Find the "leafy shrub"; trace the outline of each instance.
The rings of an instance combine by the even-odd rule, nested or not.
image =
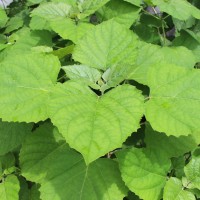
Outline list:
[[[190,200],[200,199],[200,151],[198,146],[200,142],[200,74],[199,70],[200,56],[200,3],[196,0],[123,0],[54,0],[48,1],[40,0],[15,1],[9,5],[1,3],[0,16],[0,135],[1,142],[0,149],[0,170],[1,174],[0,193],[1,200],[115,200],[135,200],[139,199],[150,200],[175,200],[179,199]]]

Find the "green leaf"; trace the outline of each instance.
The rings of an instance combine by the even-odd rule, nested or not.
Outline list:
[[[139,123],[143,113],[143,97],[135,87],[128,85],[119,86],[102,96],[98,96],[87,87],[74,82],[69,82],[64,84],[58,84],[52,92],[50,104],[49,102],[50,117],[54,125],[58,127],[59,130],[71,147],[81,152],[87,164],[102,156],[112,150],[121,146],[128,136],[139,128]],[[130,123],[123,119],[129,119]]]
[[[52,2],[47,2],[49,3],[44,3],[39,6],[33,10],[31,16],[36,16],[41,17],[47,20],[49,20],[53,19],[57,17],[68,17],[72,8],[69,4],[61,2],[56,3]]]
[[[101,79],[101,74],[97,69],[91,68],[85,65],[73,65],[69,66],[65,66],[61,68],[65,71],[65,72],[67,76],[68,77],[72,80],[81,81],[84,83],[88,84],[90,86],[95,89],[100,89],[100,86],[96,85],[97,81]]]
[[[30,135],[27,139],[22,148],[20,155],[22,174],[29,180],[35,181],[41,184],[40,190],[41,194],[41,199],[46,200],[77,199],[84,200],[88,200],[88,194],[90,199],[103,200],[113,199],[114,200],[123,199],[127,192],[127,190],[121,179],[117,163],[110,159],[100,159],[92,163],[88,166],[86,166],[81,155],[69,148],[54,129],[48,124],[37,129],[32,135]]]
[[[0,155],[2,155],[7,153],[10,151],[11,151],[22,143],[27,135],[30,133],[31,133],[32,125],[33,124],[19,123],[14,123],[2,122],[0,119],[0,141],[2,141],[1,145],[0,146]]]
[[[32,30],[47,30],[51,31],[53,29],[51,29],[49,21],[45,19],[42,17],[37,16],[33,16],[31,19],[29,26]]]
[[[159,151],[152,151],[144,149],[140,149],[132,148],[133,149],[123,150],[116,153],[118,158],[119,162],[120,169],[123,180],[130,190],[140,197],[141,199],[146,200],[160,200],[162,194],[162,190],[166,182],[167,178],[167,173],[170,167],[170,160],[166,158],[166,156]]]
[[[67,55],[72,54],[74,47],[74,45],[70,45],[68,46],[67,46],[63,48],[58,49],[53,51],[52,54],[56,56],[60,59],[66,56]]]
[[[137,59],[136,64],[134,68],[135,68],[129,76],[129,79],[133,79],[143,84],[148,84],[147,73],[148,75],[148,70],[154,66],[155,65],[160,63],[164,61],[169,64],[176,64],[180,66],[182,66],[186,68],[193,68],[196,62],[195,57],[191,51],[184,47],[162,47],[155,45],[149,44],[142,42],[139,47],[139,50]]]
[[[171,158],[172,163],[172,167],[174,171],[175,169],[175,176],[178,178],[182,178],[184,175],[185,177],[184,172],[185,160],[184,156],[182,156],[175,158],[176,157]]]
[[[140,7],[141,4],[143,3],[142,0],[123,0],[132,4]]]
[[[31,188],[30,193],[29,197],[30,195],[30,200],[41,200],[40,196],[39,187],[37,184],[34,184]]]
[[[7,16],[5,10],[4,11],[1,7],[0,10],[0,28],[4,27],[5,26],[7,21],[8,21],[8,17]]]
[[[169,158],[173,157],[177,157],[182,155],[185,153],[195,149],[198,145],[192,137],[191,135],[189,136],[182,136],[178,137],[172,136],[168,136],[164,133],[160,133],[155,131],[148,125],[146,127],[145,134],[145,138],[144,140],[147,147],[147,148],[152,149],[159,151],[159,150],[164,152]]]
[[[82,2],[79,5],[79,9],[81,13],[79,15],[78,13],[78,18],[82,19],[92,14],[97,10],[107,3],[108,2],[111,0],[83,0],[85,1],[79,0]]]
[[[187,1],[185,0],[152,0],[153,4],[159,6],[159,8],[160,10],[165,12],[171,15],[175,18],[182,20],[186,20],[192,16],[198,19],[200,19],[200,10],[198,9]]]
[[[194,195],[191,192],[183,190],[182,182],[178,179],[174,177],[171,177],[167,182],[165,187],[164,189],[164,193],[163,200],[194,200],[196,199]]]
[[[50,91],[54,85],[56,81],[58,73],[60,69],[60,65],[58,59],[54,56],[50,55],[36,54],[20,54],[12,57],[12,61],[7,59],[0,64],[0,117],[4,120],[8,121],[21,122],[23,121],[28,122],[37,122],[48,118],[47,108],[46,106]]]
[[[80,39],[86,34],[88,30],[92,29],[94,27],[92,24],[85,22],[81,22],[81,20],[78,24],[76,21],[69,18],[63,18],[65,19],[60,18],[56,18],[50,22],[50,27],[51,25],[52,30],[59,34],[63,39],[67,39],[73,41],[74,43],[78,43],[79,39]]]
[[[13,173],[9,171],[14,167],[15,163],[15,158],[13,153],[8,153],[2,156],[0,156],[0,160],[1,166],[3,171],[1,171],[5,174],[7,171],[8,173],[6,174],[10,174]]]
[[[112,21],[105,22],[97,26],[90,31],[87,32],[86,36],[82,38],[76,46],[74,51],[73,58],[77,61],[94,68],[106,70],[108,68],[119,63],[129,64],[133,64],[136,58],[137,50],[136,51],[137,45],[137,38],[135,34],[129,30],[124,28],[124,26],[117,23],[111,20]]]
[[[103,21],[113,19],[120,24],[124,25],[129,28],[139,17],[139,13],[141,9],[135,6],[123,1],[119,0],[112,0],[105,5],[98,10],[98,13]]]
[[[191,188],[195,188],[200,189],[200,157],[193,157],[189,163],[189,164],[186,165],[184,169],[185,174],[187,179],[190,183]]]
[[[12,175],[10,175],[1,183],[0,184],[0,199],[3,200],[16,200],[20,197],[18,197],[18,193],[20,189],[19,182],[16,176]]]
[[[153,129],[157,131],[166,133],[168,135],[180,136],[181,135],[197,134],[198,130],[200,130],[200,126],[199,122],[200,118],[199,114],[200,112],[200,92],[199,88],[200,82],[200,71],[193,69],[187,69],[175,65],[171,65],[163,63],[154,66],[149,70],[148,79],[148,84],[150,88],[150,95],[149,100],[146,104],[146,118],[150,123]]]

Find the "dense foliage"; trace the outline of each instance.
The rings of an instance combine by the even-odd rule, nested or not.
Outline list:
[[[199,0],[44,0],[26,0],[10,1],[1,0],[0,9],[0,168],[1,179],[0,186],[0,200],[7,200],[160,200],[191,200],[200,199],[200,126],[200,4]]]

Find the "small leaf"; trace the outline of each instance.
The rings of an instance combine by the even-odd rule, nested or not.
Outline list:
[[[184,170],[187,180],[190,182],[191,188],[195,188],[200,189],[200,157],[193,157],[189,163],[185,166]]]
[[[133,149],[124,150],[117,152],[117,157],[119,160],[119,164],[122,177],[128,188],[142,199],[145,200],[160,200],[162,195],[162,191],[165,185],[167,178],[167,173],[170,167],[170,160],[166,158],[166,156],[159,151],[150,151],[150,150],[131,148]]]
[[[128,136],[139,128],[139,122],[143,114],[143,97],[135,87],[128,85],[119,86],[102,96],[98,96],[87,87],[77,83],[72,82],[68,82],[64,84],[58,84],[52,92],[51,99],[49,105],[50,117],[54,125],[57,126],[60,132],[72,148],[74,148],[83,155],[87,164],[102,156],[112,150],[121,146]],[[130,123],[123,119],[129,119]]]
[[[5,26],[7,21],[8,21],[8,18],[6,14],[5,10],[3,10],[0,6],[0,28],[4,27]]]
[[[185,190],[183,190],[183,188],[182,184],[180,180],[174,177],[171,177],[167,182],[165,187],[164,189],[164,193],[163,200],[194,200],[196,199],[194,195],[190,192]]]
[[[0,184],[0,199],[3,200],[17,200],[19,198],[18,195],[20,189],[19,182],[16,176],[12,175],[10,175],[1,183]]]
[[[137,50],[136,51],[137,45],[137,36],[131,31],[125,28],[121,25],[111,20],[112,21],[104,22],[97,26],[88,32],[76,46],[73,54],[73,58],[77,61],[81,62],[82,64],[87,65],[94,68],[106,70],[113,65],[120,63],[129,64],[133,64],[136,58]]]
[[[85,65],[73,65],[69,66],[65,66],[61,68],[65,71],[65,72],[68,78],[69,77],[71,80],[82,81],[95,89],[100,89],[100,86],[96,85],[97,81],[101,79],[101,73],[96,69],[89,67]]]

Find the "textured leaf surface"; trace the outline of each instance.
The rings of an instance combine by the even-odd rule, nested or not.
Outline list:
[[[184,171],[187,178],[190,183],[190,184],[192,188],[196,188],[200,190],[200,157],[193,157],[191,161],[185,166]]]
[[[164,132],[168,135],[173,135],[177,136],[184,135],[188,135],[198,131],[200,128],[199,119],[200,121],[200,92],[199,88],[200,82],[200,71],[193,69],[186,69],[178,66],[165,64],[161,64],[153,66],[149,72],[148,80],[150,88],[150,99],[146,105],[146,115],[147,119],[150,123],[153,129],[160,132]]]
[[[158,200],[161,198],[162,190],[166,182],[167,178],[167,173],[170,167],[170,162],[161,152],[157,151],[151,151],[149,150],[132,148],[132,149],[122,151],[117,153],[117,157],[119,160],[119,164],[122,177],[128,188],[142,199],[145,200]]]
[[[139,16],[140,8],[137,7],[126,2],[119,0],[112,0],[104,6],[98,10],[98,12],[99,13],[103,21],[113,19],[117,22],[128,27],[130,27],[136,20]]]
[[[159,6],[160,10],[165,12],[171,15],[175,18],[182,20],[186,20],[190,17],[192,16],[198,19],[200,19],[200,10],[199,10],[187,1],[185,0],[152,0],[153,4]]]
[[[8,121],[29,122],[36,122],[42,120],[44,120],[48,118],[46,103],[48,99],[49,91],[52,87],[56,81],[60,66],[58,59],[55,57],[50,55],[46,56],[42,54],[29,54],[25,55],[21,54],[22,55],[13,56],[12,60],[8,60],[8,59],[1,63],[0,68],[0,117],[4,120]]]
[[[133,64],[136,58],[137,37],[130,30],[126,29],[121,25],[111,20],[112,21],[105,22],[97,26],[86,34],[82,39],[76,46],[74,51],[73,56],[75,60],[80,62],[91,67],[99,69],[106,69],[110,67],[115,64],[122,62],[128,64]]]
[[[68,17],[71,9],[72,7],[66,3],[61,2],[57,3],[52,2],[48,2],[48,3],[41,4],[41,5],[32,11],[32,16],[36,16],[41,17],[45,19],[49,20],[53,19],[57,17]]]
[[[101,200],[108,200],[112,199],[114,200],[123,199],[127,192],[127,190],[121,179],[119,170],[116,162],[108,159],[100,159],[87,166],[85,164],[82,156],[78,153],[70,149],[54,129],[46,125],[41,127],[28,137],[22,148],[20,158],[22,170],[22,174],[29,180],[35,181],[41,184],[40,190],[41,194],[41,199],[46,200],[64,200],[68,199],[77,200],[77,199],[84,200],[88,200],[88,194],[90,199]]]
[[[143,114],[143,98],[139,91],[135,87],[127,85],[119,86],[102,96],[98,96],[87,87],[73,82],[69,82],[62,85],[58,84],[52,93],[50,104],[50,113],[51,119],[55,126],[57,126],[59,130],[71,147],[81,152],[85,159],[86,163],[92,162],[92,161],[114,149],[120,147],[125,140],[130,134],[138,129],[140,120]],[[129,119],[129,123],[125,120],[123,119]]]
[[[167,181],[165,188],[164,189],[164,193],[163,200],[194,200],[196,199],[194,195],[190,192],[183,190],[182,182],[179,179],[172,177]]]
[[[92,14],[97,10],[103,6],[105,4],[111,0],[84,0],[80,5],[81,10],[81,14],[79,14],[79,18],[84,18],[90,15],[91,14]]]
[[[72,80],[81,81],[96,89],[98,89],[101,87],[96,84],[99,79],[100,81],[101,77],[101,72],[96,69],[89,67],[85,65],[73,65],[69,66],[70,65],[62,67],[62,68],[65,72],[67,76],[68,77]]]
[[[145,143],[147,147],[148,148],[153,149],[158,151],[162,151],[167,154],[169,158],[173,157],[177,157],[182,155],[185,153],[195,149],[198,145],[198,143],[196,143],[194,137],[193,139],[191,135],[189,136],[182,136],[178,137],[172,136],[168,136],[164,133],[160,133],[155,131],[148,125],[147,127],[146,125],[145,136]]]
[[[9,175],[5,180],[4,182],[0,183],[0,199],[3,200],[15,200],[19,198],[18,196],[19,188],[20,190],[19,182],[16,176],[12,175]]]
[[[148,81],[147,76],[148,70],[156,64],[160,63],[164,61],[169,64],[178,64],[176,65],[182,66],[186,68],[193,68],[196,62],[195,57],[191,51],[184,47],[170,47],[172,48],[166,47],[160,47],[156,45],[149,44],[142,42],[139,48],[139,50],[137,60],[134,68],[135,68],[129,76],[129,79],[133,79],[141,83],[146,85]]]
[[[57,33],[64,39],[68,39],[74,42],[74,43],[78,43],[78,40],[84,36],[87,32],[89,30],[93,28],[93,25],[88,23],[82,22],[77,23],[73,20],[69,18],[58,18],[56,19],[51,21],[50,23],[52,30],[53,30]]]
[[[0,147],[0,155],[2,155],[7,153],[12,150],[23,142],[26,136],[30,133],[31,133],[32,125],[33,124],[19,123],[14,123],[2,122],[0,119],[0,141],[2,141]]]

